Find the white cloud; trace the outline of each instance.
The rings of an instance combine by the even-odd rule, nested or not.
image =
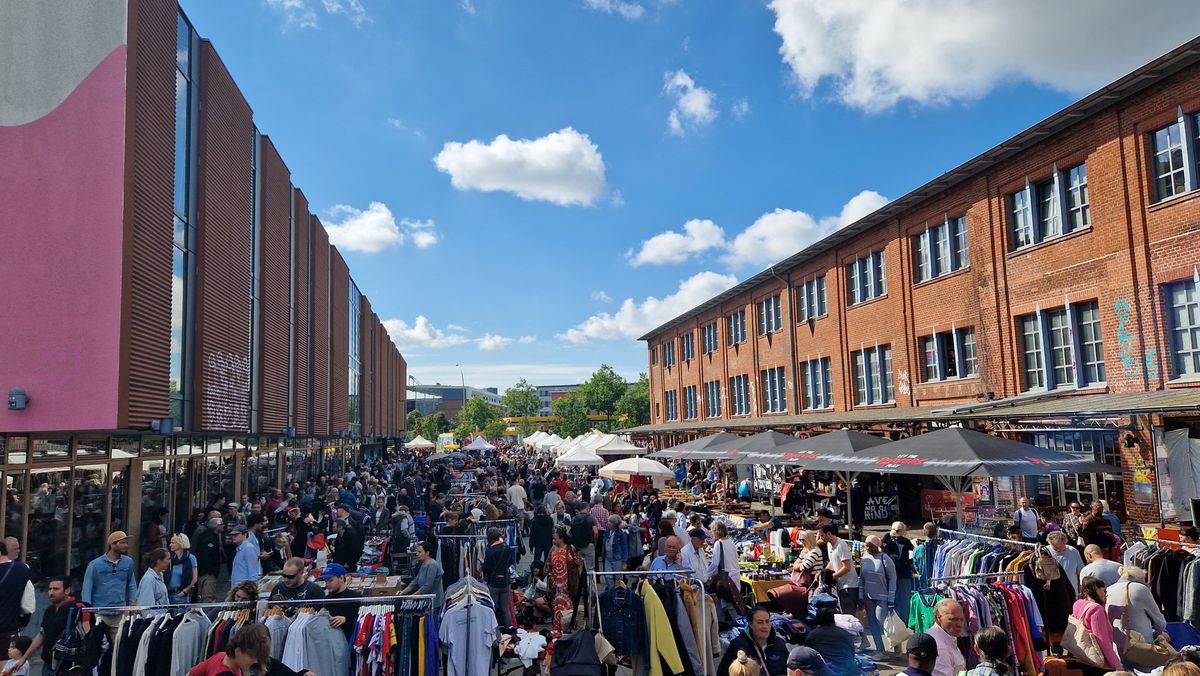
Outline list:
[[[463,11],[469,15],[474,16],[477,10],[472,0],[461,0],[460,5]]]
[[[625,201],[622,193],[619,189],[612,191],[610,198],[610,204],[614,207],[619,208],[625,206]]]
[[[689,131],[709,124],[719,115],[715,107],[715,96],[713,92],[700,86],[682,69],[673,73],[669,72],[664,75],[664,92],[675,99],[675,103],[668,117],[668,126],[671,133],[677,136],[683,136]]]
[[[638,304],[631,298],[626,298],[616,313],[599,313],[556,336],[570,344],[585,344],[593,340],[622,340],[635,339],[646,332],[735,285],[738,281],[734,276],[705,271],[681,281],[677,291],[661,299],[650,296]]]
[[[598,148],[586,135],[568,127],[539,138],[514,140],[502,134],[489,143],[473,140],[466,143],[447,142],[433,160],[438,170],[451,176],[453,187],[460,190],[503,191],[512,193],[523,199],[547,201],[561,206],[593,204],[605,191],[605,166]]]
[[[613,301],[613,298],[606,293],[606,292],[602,290],[592,291],[590,298],[591,300],[605,303],[609,303]]]
[[[674,231],[667,231],[656,235],[644,241],[635,255],[631,249],[626,255],[631,266],[672,264],[683,262],[693,256],[725,246],[724,230],[711,220],[691,219],[684,224],[682,234]]]
[[[781,39],[780,53],[802,95],[810,97],[823,81],[829,81],[840,100],[850,106],[875,113],[907,100],[923,105],[978,99],[1005,81],[1025,81],[1075,94],[1092,90],[1194,37],[1200,5],[1192,0],[1165,0],[1149,3],[1096,2],[1085,0],[993,2],[986,0],[839,0],[771,0],[769,6],[776,16],[774,29]]]
[[[751,111],[751,107],[747,99],[744,98],[739,100],[731,107],[731,111],[735,118],[739,120],[743,120],[748,116]]]
[[[360,28],[363,24],[371,20],[362,4],[360,0],[322,0],[325,10],[331,14],[345,14],[355,26]]]
[[[485,335],[477,340],[478,348],[482,351],[494,351],[506,348],[515,341],[511,338],[486,332]]]
[[[388,118],[387,122],[389,126],[399,131],[402,131],[410,133],[418,139],[425,139],[425,134],[421,129],[408,126],[401,118]]]
[[[461,333],[465,333],[469,332],[469,329],[457,324],[452,323],[447,325],[447,330],[453,332]]]
[[[866,190],[861,192],[846,203],[839,214],[818,219],[805,212],[786,209],[776,209],[761,216],[745,230],[737,235],[728,245],[728,252],[723,258],[724,262],[733,267],[760,265],[778,261],[803,249],[824,237],[870,213],[888,202],[887,198],[873,191]]]
[[[330,209],[330,222],[325,224],[331,243],[344,251],[357,251],[367,253],[376,253],[390,247],[399,245],[410,239],[416,248],[424,249],[434,245],[440,238],[436,232],[434,220],[401,219],[398,223],[388,206],[381,202],[371,202],[365,211],[343,204],[336,205]]]
[[[607,14],[616,14],[628,20],[633,20],[640,19],[645,13],[645,8],[639,2],[632,2],[625,0],[584,0],[584,6],[591,10]]]
[[[517,340],[518,344],[531,344],[537,341],[536,336],[528,335],[522,335]]]
[[[270,8],[283,14],[285,20],[284,30],[292,28],[318,28],[318,14],[314,8],[315,0],[265,0],[266,5]],[[320,5],[328,15],[343,15],[357,28],[361,28],[364,24],[372,21],[361,0],[320,0]]]
[[[424,315],[418,315],[411,326],[402,319],[389,319],[382,322],[397,347],[402,350],[408,347],[439,348],[450,347],[468,342],[469,338],[456,332],[447,332],[437,328]]]

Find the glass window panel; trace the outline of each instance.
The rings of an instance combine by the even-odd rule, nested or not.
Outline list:
[[[938,367],[937,358],[936,341],[934,336],[928,336],[920,338],[921,352],[923,356],[923,370],[925,381],[934,381],[940,378]]]
[[[174,164],[174,183],[173,202],[175,213],[186,221],[189,217],[188,202],[188,147],[189,125],[189,105],[190,87],[185,75],[177,70],[175,87]]]
[[[820,317],[827,314],[826,280],[825,276],[821,276],[816,279],[817,297],[817,313]]]
[[[1186,185],[1182,140],[1182,124],[1176,122],[1154,133],[1154,153],[1153,168],[1155,175],[1156,194],[1159,201],[1184,192]]]
[[[74,471],[75,483],[75,491],[73,511],[74,520],[70,531],[72,541],[70,570],[73,578],[82,580],[84,570],[90,561],[103,554],[107,532],[108,504],[108,470],[105,465],[77,467]]]
[[[1078,306],[1078,319],[1082,352],[1083,372],[1088,383],[1100,383],[1106,381],[1103,346],[1098,306],[1097,302],[1091,302]]]
[[[932,278],[932,259],[929,245],[930,233],[927,231],[916,235],[913,239],[915,244],[916,270],[917,282],[924,281]]]
[[[947,226],[940,226],[931,231],[936,240],[936,266],[934,274],[939,275],[945,274],[953,269],[951,263],[951,247],[950,234]]]
[[[1047,312],[1051,343],[1051,353],[1055,384],[1056,388],[1075,384],[1075,377],[1073,359],[1073,350],[1070,320],[1065,308]]]
[[[1037,315],[1028,315],[1021,318],[1022,341],[1022,348],[1024,361],[1025,385],[1027,390],[1042,388],[1046,387],[1039,321]]]
[[[960,339],[962,343],[962,348],[963,376],[969,376],[978,375],[978,366],[975,347],[975,336],[973,328],[960,330]]]
[[[6,440],[6,450],[7,462],[10,464],[23,464],[27,461],[28,441],[28,437],[18,435],[16,436],[8,436]]]
[[[966,217],[964,216],[956,219],[951,219],[950,223],[953,228],[956,268],[968,267],[970,261]]]
[[[1061,234],[1061,225],[1056,185],[1054,180],[1040,182],[1036,187],[1039,203],[1038,214],[1039,228],[1043,238],[1049,238]]]
[[[867,364],[864,351],[860,351],[853,354],[856,384],[856,396],[855,403],[860,405],[868,403],[867,381]]]
[[[31,473],[30,478],[32,490],[29,503],[28,539],[25,545],[27,552],[27,563],[33,571],[34,579],[41,579],[66,573],[69,525],[69,489],[72,484],[71,469],[63,467],[39,470]]]
[[[79,437],[76,442],[76,454],[77,458],[93,457],[103,457],[107,456],[108,450],[108,437]]]
[[[1181,282],[1169,286],[1168,291],[1175,372],[1176,377],[1200,375],[1200,299],[1194,282]]]
[[[54,460],[58,461],[69,460],[70,456],[70,443],[68,439],[43,439],[35,438],[31,440],[32,454],[33,460]]]
[[[1029,190],[1021,190],[1011,194],[1011,203],[1013,238],[1014,249],[1030,245],[1034,242],[1033,235],[1032,208],[1029,198]]]
[[[25,512],[26,502],[25,493],[27,485],[27,474],[22,470],[4,472],[6,512],[5,534],[16,537],[23,545],[27,543],[25,525]],[[21,555],[27,558],[28,549],[26,546]]]
[[[889,345],[881,348],[882,354],[882,381],[881,402],[890,402],[894,401],[894,389],[893,370],[892,351]]]
[[[116,459],[131,458],[138,457],[140,450],[140,445],[139,438],[135,436],[112,436],[111,441],[112,458]],[[161,452],[161,444],[158,451]]]
[[[1071,169],[1067,172],[1068,230],[1072,231],[1088,227],[1091,223],[1087,181],[1086,166],[1082,164]]]

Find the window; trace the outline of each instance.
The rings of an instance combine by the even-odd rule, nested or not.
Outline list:
[[[759,321],[759,335],[766,335],[782,330],[781,302],[781,296],[778,294],[760,301],[758,305]]]
[[[360,324],[361,312],[361,293],[352,279],[349,284],[348,307],[348,426],[350,432],[362,434],[362,403],[361,396],[362,364]]]
[[[704,354],[710,354],[716,352],[719,346],[717,322],[713,322],[705,325],[702,329],[702,346]]]
[[[730,378],[730,399],[732,407],[732,415],[748,415],[750,411],[749,384],[748,375],[741,375]]]
[[[658,354],[660,347],[656,346],[652,347],[650,351],[651,365],[657,365],[658,361]],[[544,391],[540,394],[544,399],[547,395]]]
[[[969,257],[966,228],[966,216],[952,219],[947,217],[941,225],[927,226],[925,231],[914,236],[915,263],[918,283],[939,277],[969,266]]]
[[[676,361],[674,339],[663,344],[663,358],[664,366],[668,368],[674,365]]]
[[[1038,312],[1017,318],[1020,331],[1025,390],[1032,390],[1090,386],[1105,382],[1104,356],[1097,301],[1092,301]]]
[[[746,341],[746,322],[745,309],[734,312],[728,316],[728,331],[729,343],[731,346],[740,344]]]
[[[885,253],[882,251],[870,253],[846,266],[847,274],[848,297],[850,305],[861,303],[882,296],[886,294],[886,268]]]
[[[872,348],[868,348],[852,353],[852,361],[855,371],[855,405],[869,405],[890,403],[894,401],[894,387],[892,361],[892,352],[889,344]]]
[[[763,413],[781,413],[787,411],[786,398],[786,381],[784,367],[776,367],[761,371]]]
[[[1155,182],[1155,191],[1158,202],[1186,192],[1193,188],[1195,184],[1194,170],[1190,171],[1186,159],[1188,149],[1186,141],[1186,120],[1181,114],[1178,120],[1152,134],[1153,146],[1152,172]],[[1194,120],[1192,126],[1196,126]]]
[[[808,361],[801,364],[802,384],[804,395],[804,400],[803,404],[805,409],[820,409],[833,407],[831,368],[831,359],[826,357]]]
[[[1166,287],[1166,298],[1169,309],[1169,318],[1172,344],[1174,373],[1175,377],[1193,377],[1200,376],[1200,292],[1197,281],[1177,282]]]
[[[1026,182],[1025,188],[1012,194],[1009,200],[1012,234],[1012,246],[1014,250],[1029,246],[1089,227],[1091,223],[1087,181],[1086,165],[1082,164],[1062,171],[1055,166],[1049,179],[1035,183]],[[1066,207],[1065,219],[1063,212],[1064,203]]]
[[[923,360],[922,368],[923,380],[927,382],[944,380],[978,375],[975,353],[975,340],[973,328],[958,329],[954,328],[950,331],[919,338],[920,348]]]
[[[807,321],[827,315],[826,279],[824,274],[801,284],[798,290],[797,303],[797,309],[798,321]]]
[[[665,393],[666,407],[666,420],[678,420],[678,392],[673,390]]]
[[[191,351],[189,326],[193,323],[191,279],[196,266],[196,222],[197,200],[193,186],[198,166],[197,142],[199,87],[199,61],[196,57],[198,40],[194,30],[183,14],[177,13],[175,93],[173,200],[172,296],[170,323],[170,350],[168,380],[169,402],[168,413],[175,423],[187,429],[191,405],[191,384],[194,368],[189,355]]]
[[[720,381],[715,380],[705,383],[705,405],[707,418],[719,418],[721,414],[720,387]]]
[[[694,349],[694,334],[690,332],[681,336],[681,346],[682,360],[686,362],[695,358]]]
[[[693,385],[684,388],[684,417],[688,420],[696,419],[698,415],[697,387]]]

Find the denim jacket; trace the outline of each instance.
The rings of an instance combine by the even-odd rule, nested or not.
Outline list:
[[[642,599],[633,589],[621,589],[613,588],[601,594],[599,603],[605,636],[613,646],[616,653],[622,655],[644,657],[646,653],[646,624]]]

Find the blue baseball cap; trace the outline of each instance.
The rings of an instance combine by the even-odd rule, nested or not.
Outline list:
[[[332,563],[327,565],[319,579],[326,580],[336,576],[346,576],[348,572],[342,564]]]

